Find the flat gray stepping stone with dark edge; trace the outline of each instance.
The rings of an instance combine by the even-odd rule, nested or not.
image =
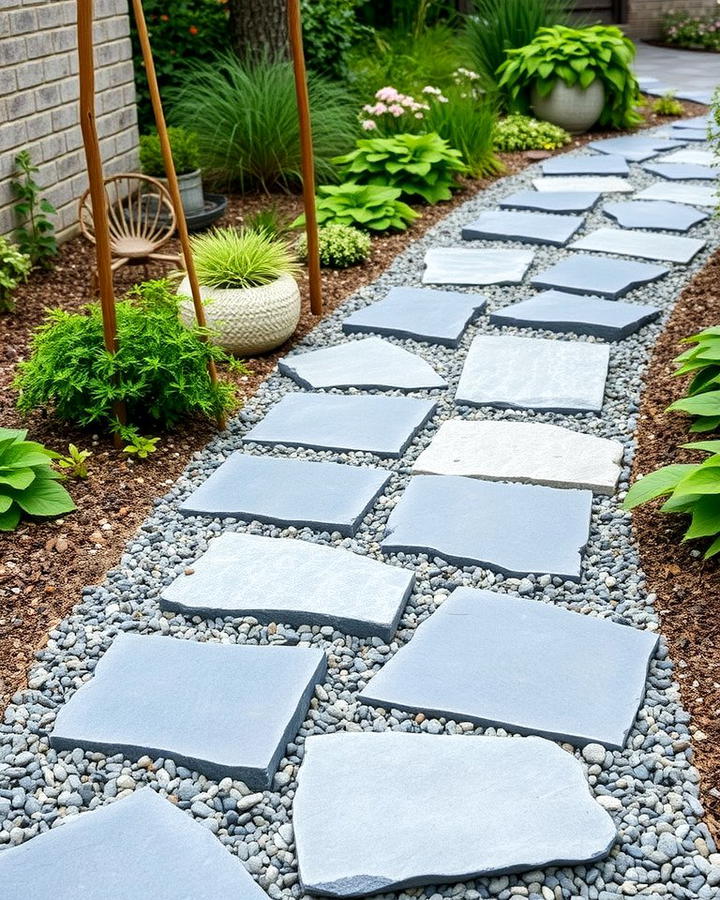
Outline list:
[[[144,788],[90,812],[84,812],[16,847],[4,850],[0,855],[0,879],[3,900],[80,900],[151,900],[214,900],[231,897],[235,900],[266,900],[267,896],[236,857],[230,853],[210,831],[150,788]]]
[[[389,643],[416,578],[410,571],[346,551],[295,539],[274,538],[240,533],[226,533],[211,541],[208,551],[191,565],[192,574],[179,576],[161,595],[160,608],[191,616],[218,617],[253,617],[263,622],[280,622],[296,625],[306,624],[329,625],[342,631],[361,636],[377,636]]]
[[[361,896],[423,885],[469,880],[488,873],[494,876],[552,865],[569,865],[597,860],[608,854],[616,839],[616,829],[609,815],[591,796],[581,763],[557,745],[540,738],[385,733],[332,734],[307,738],[292,811],[301,885],[306,893],[337,897]]]
[[[621,157],[605,155],[588,154],[580,156],[562,156],[554,157],[543,162],[541,167],[544,175],[553,176],[558,175],[562,176],[581,175],[620,175],[625,176],[630,172],[626,161]]]
[[[424,712],[428,715],[532,734],[581,745],[594,741],[617,751],[624,747],[643,697],[648,669],[658,643],[657,634],[560,608],[549,603],[483,590],[456,588],[435,613],[419,626],[411,641],[400,649],[369,682],[356,699],[373,706]]]
[[[431,248],[426,252],[425,261],[426,267],[423,277],[423,283],[485,285],[496,284],[500,285],[520,283],[535,257],[533,251],[521,251],[514,249]]]
[[[542,192],[572,191],[610,193],[614,192],[627,193],[636,190],[627,179],[617,176],[546,176],[539,178],[533,179],[533,185],[537,191]]]
[[[490,314],[489,320],[492,325],[506,325],[592,335],[609,340],[621,340],[656,318],[661,314],[660,308],[645,305],[629,304],[618,301],[612,301],[590,296],[580,296],[559,291],[546,291],[518,303],[498,309]]]
[[[580,554],[588,539],[592,498],[591,491],[558,489],[543,486],[493,482],[457,476],[418,475],[413,477],[398,504],[391,513],[381,547],[384,553],[427,553],[461,566],[477,565],[512,576],[523,576],[531,573],[556,575],[568,580],[580,580]]]
[[[374,453],[380,456],[399,457],[434,412],[436,405],[433,401],[404,397],[388,397],[372,395],[347,396],[334,394],[291,393],[281,398],[260,422],[245,435],[243,441],[261,444]]]
[[[717,158],[714,152],[709,150],[700,150],[696,148],[682,148],[663,157],[663,161],[667,163],[687,164],[705,166],[711,167],[717,163]],[[720,175],[719,171],[715,169],[716,175]]]
[[[180,512],[185,515],[206,515],[216,517],[229,517],[310,528],[321,531],[337,531],[346,535],[352,535],[388,481],[390,475],[386,470],[327,462],[311,462],[306,460],[247,455],[236,452],[181,504]]]
[[[597,191],[566,191],[540,192],[533,190],[523,190],[511,194],[499,201],[499,207],[511,209],[534,210],[553,213],[575,213],[587,211],[593,208],[600,198],[601,194]]]
[[[592,149],[602,153],[619,155],[629,161],[641,162],[662,152],[668,152],[683,146],[684,142],[679,135],[677,140],[671,139],[634,135],[603,139],[591,141],[587,146]]]
[[[651,264],[611,258],[595,257],[584,254],[575,254],[563,260],[536,276],[532,281],[532,285],[539,288],[559,289],[566,292],[582,294],[599,294],[606,297],[617,298],[624,295],[633,289],[662,277],[670,271],[667,267]]]
[[[411,287],[393,287],[384,299],[355,311],[343,323],[343,329],[346,333],[367,332],[401,337],[457,348],[465,328],[485,308],[486,298],[479,294],[444,291]]]
[[[464,240],[488,239],[493,240],[506,240],[562,246],[578,231],[584,221],[583,216],[553,215],[542,213],[498,210],[500,211],[484,211],[479,218],[463,227],[462,236]]]
[[[599,412],[602,406],[609,359],[609,349],[606,345],[506,335],[478,335],[471,344],[460,379],[454,402],[460,405],[505,407],[563,412]]]
[[[446,383],[428,363],[418,356],[381,338],[371,337],[316,350],[292,355],[280,360],[277,366],[280,372],[290,377],[305,389],[341,388],[351,388],[412,391],[446,387]]]
[[[615,494],[624,447],[619,442],[545,423],[490,420],[451,419],[443,423],[428,447],[420,454],[413,467],[413,474],[459,475],[489,480],[540,484],[553,487],[586,489],[608,495]]]
[[[708,166],[689,163],[669,162],[667,163],[646,163],[641,167],[652,173],[669,180],[675,180],[679,181],[690,180],[717,180],[719,171]]]
[[[673,129],[659,133],[659,136],[673,139],[674,138],[680,138],[687,142],[706,142],[708,138],[707,130],[702,128],[692,129],[686,129],[682,131],[678,131]]]
[[[698,252],[705,247],[707,242],[699,239],[659,234],[648,235],[638,231],[631,231],[620,229],[602,227],[584,236],[569,246],[572,249],[614,254],[686,264],[690,262]]]
[[[682,131],[688,129],[702,129],[706,131],[713,122],[712,116],[708,114],[690,118],[678,120],[672,124],[672,129]]]
[[[645,201],[660,201],[675,202],[687,205],[715,208],[718,196],[715,186],[668,182],[664,181],[653,184],[637,193],[634,199]]]
[[[659,201],[630,201],[608,202],[603,209],[603,213],[607,216],[616,220],[622,228],[637,228],[651,230],[662,230],[686,232],[694,225],[708,218],[708,214],[685,204],[657,200]]]
[[[49,743],[57,751],[79,748],[111,755],[122,753],[127,757],[171,757],[176,763],[218,780],[227,777],[242,781],[254,789],[268,789],[285,749],[304,719],[316,684],[323,680],[327,663],[322,649],[290,646],[256,646],[194,641],[120,633],[98,663],[92,678],[78,689],[58,713]]]

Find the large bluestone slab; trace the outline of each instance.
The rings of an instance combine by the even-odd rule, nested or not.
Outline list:
[[[702,165],[695,163],[686,163],[674,161],[675,162],[649,163],[644,163],[643,168],[652,173],[669,180],[676,180],[680,181],[689,180],[708,180],[713,181],[718,178],[718,170],[706,165]]]
[[[616,840],[616,829],[607,812],[591,797],[581,763],[558,746],[541,738],[384,733],[332,734],[307,738],[294,804],[293,821],[301,884],[307,893],[335,897],[353,897],[417,886],[472,879],[478,876],[592,861],[605,857]]]
[[[266,895],[235,855],[231,855],[210,831],[149,787],[88,812],[82,813],[20,845],[0,852],[0,882],[3,900],[132,900],[190,900],[215,900],[231,897],[235,900],[266,900]]]
[[[160,601],[161,608],[190,616],[217,617],[253,617],[262,622],[281,622],[291,624],[330,625],[342,631],[361,636],[376,636],[390,642],[416,577],[407,569],[387,565],[365,556],[297,539],[274,538],[240,533],[226,533],[211,541],[208,551],[192,564],[192,575],[181,575],[163,591]]]
[[[486,298],[478,294],[436,290],[412,287],[392,287],[384,299],[355,311],[343,321],[343,330],[347,333],[374,333],[412,339],[456,348],[467,325],[479,315],[486,306]]]
[[[515,249],[502,249],[446,248],[430,248],[426,253],[425,259],[426,268],[423,275],[423,283],[436,284],[501,285],[520,283],[535,257],[532,251],[522,251]]]
[[[347,388],[412,391],[446,387],[446,383],[428,363],[418,356],[381,338],[372,337],[292,355],[278,361],[278,370],[306,389]]]
[[[608,202],[603,209],[603,213],[607,216],[616,220],[622,228],[636,228],[650,230],[662,230],[684,232],[688,231],[694,225],[708,218],[708,214],[685,204],[658,200],[630,201]]]
[[[713,117],[709,114],[685,119],[681,119],[672,124],[672,129],[682,131],[686,129],[703,129],[707,132],[708,128],[713,124]]]
[[[331,531],[337,530],[343,534],[352,535],[389,479],[389,472],[378,468],[235,453],[225,462],[181,504],[180,512],[186,515],[202,515],[237,518]]]
[[[563,247],[582,225],[584,220],[582,216],[558,215],[530,212],[499,210],[490,210],[482,213],[479,218],[463,227],[462,236],[464,240],[488,239],[493,240],[510,240],[528,243],[548,244]]]
[[[627,163],[622,157],[611,155],[586,154],[579,156],[572,156],[560,155],[544,161],[541,166],[544,175],[554,176],[593,175],[615,175],[626,176],[629,172],[629,167]]]
[[[505,197],[499,201],[500,208],[527,210],[534,210],[551,213],[578,213],[587,211],[593,208],[601,197],[599,191],[565,191],[539,192],[535,190],[521,190]]]
[[[619,476],[623,450],[621,443],[550,424],[531,422],[451,419],[443,423],[428,447],[420,454],[413,467],[414,474],[459,475],[489,480],[540,484],[553,487],[586,489],[608,495],[614,494]]]
[[[620,193],[631,192],[635,189],[626,178],[615,176],[546,176],[532,180],[533,185],[538,192],[562,192],[569,191],[611,193]]]
[[[663,161],[667,163],[697,165],[701,166],[712,167],[717,165],[717,157],[713,151],[694,148],[681,148],[663,157]],[[716,168],[716,176],[720,174]]]
[[[597,294],[614,299],[624,295],[633,289],[662,277],[670,271],[667,267],[658,265],[611,258],[596,257],[585,254],[573,254],[538,275],[532,280],[533,287],[554,289],[577,294]]]
[[[384,553],[426,553],[459,565],[477,565],[512,576],[521,576],[531,573],[557,575],[569,580],[580,580],[580,554],[588,539],[592,498],[591,491],[558,489],[543,486],[492,482],[458,476],[419,475],[412,478],[402,498],[391,514],[381,546]]]
[[[621,340],[656,318],[661,314],[660,308],[645,305],[631,304],[589,296],[582,296],[552,290],[540,293],[527,300],[498,309],[491,313],[489,318],[490,324],[516,326],[592,335],[608,340]]]
[[[666,137],[671,139],[681,137],[684,142],[692,142],[705,143],[708,139],[707,130],[702,128],[686,129],[682,131],[675,130],[675,125],[671,129],[658,133],[658,136]]]
[[[455,403],[477,406],[509,407],[564,412],[600,412],[602,405],[609,361],[609,350],[606,345],[505,335],[481,335],[474,338],[467,356],[455,397]]]
[[[714,208],[717,202],[717,189],[713,186],[669,182],[665,181],[653,184],[637,193],[635,199],[645,201],[665,201],[688,205]]]
[[[322,649],[288,646],[257,646],[181,640],[170,637],[120,633],[97,664],[92,679],[81,686],[57,714],[49,744],[58,751],[79,747],[112,755],[122,753],[130,759],[144,756],[173,758],[176,763],[219,780],[227,776],[244,782],[253,789],[268,789],[286,746],[304,719],[316,684],[324,679],[327,663]]]
[[[632,135],[590,141],[588,147],[601,153],[619,155],[628,161],[641,162],[654,156],[661,152],[665,153],[684,146],[684,140],[679,136],[677,140],[638,135]]]
[[[570,245],[572,249],[631,256],[648,259],[656,259],[673,263],[688,264],[706,245],[706,241],[693,238],[659,234],[648,235],[642,232],[611,228],[599,228],[577,240]]]
[[[436,405],[433,401],[406,397],[389,397],[373,395],[358,395],[350,396],[322,393],[291,393],[282,397],[259,423],[244,436],[244,441],[270,445],[367,452],[387,457],[399,457],[434,412]]]
[[[552,604],[489,591],[461,587],[453,591],[436,612],[420,625],[410,642],[399,650],[370,681],[357,700],[374,706],[424,712],[435,717],[442,717],[580,744],[598,742],[612,749],[623,749],[644,694],[648,669],[658,643],[657,634],[559,608]]]

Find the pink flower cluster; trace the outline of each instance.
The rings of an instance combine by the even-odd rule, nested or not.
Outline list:
[[[399,119],[407,114],[417,119],[423,119],[424,113],[430,108],[427,104],[419,102],[412,97],[401,93],[391,86],[387,86],[377,91],[375,95],[375,103],[363,106],[363,112],[370,116],[361,121],[361,127],[368,132],[378,129],[378,124],[376,120]]]

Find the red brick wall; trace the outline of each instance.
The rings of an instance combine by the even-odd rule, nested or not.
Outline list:
[[[670,11],[687,11],[693,14],[703,15],[716,11],[720,14],[720,8],[714,0],[628,0],[627,5],[628,15],[623,29],[633,38],[640,38],[653,39],[660,36],[659,24],[664,15]]]

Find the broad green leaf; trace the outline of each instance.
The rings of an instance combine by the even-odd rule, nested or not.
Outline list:
[[[704,433],[716,430],[720,425],[720,416],[716,416],[714,417],[700,417],[694,422],[690,429],[691,433]]]
[[[680,411],[696,415],[711,416],[720,416],[720,391],[711,391],[689,397],[683,398],[675,402],[668,407],[668,411]]]
[[[708,537],[720,533],[720,497],[701,497],[692,507],[692,521],[684,536],[684,541],[702,537]]]
[[[3,494],[0,494],[0,513],[3,513],[8,510],[14,501],[13,498]]]
[[[684,449],[698,450],[720,454],[720,440],[713,440],[709,441],[700,441],[687,443],[679,445]]]
[[[720,536],[712,542],[710,546],[707,550],[704,555],[704,559],[708,559],[714,556],[720,552]]]
[[[630,509],[663,495],[671,493],[679,482],[691,472],[695,472],[698,466],[690,464],[672,464],[648,474],[637,480],[631,487],[623,503],[623,509]]]
[[[4,512],[0,513],[0,531],[14,531],[19,523],[21,515],[21,511],[19,507],[13,505]]]
[[[15,497],[16,503],[29,515],[44,517],[50,517],[64,514],[76,508],[67,491],[55,480],[38,478],[24,491]]]
[[[13,469],[0,467],[0,485],[6,485],[14,489],[21,490],[25,490],[35,479],[35,472],[30,468],[17,468]]]
[[[674,496],[679,498],[688,494],[720,494],[720,473],[714,468],[710,468],[694,467],[695,471],[689,473],[679,481],[674,490]]]

